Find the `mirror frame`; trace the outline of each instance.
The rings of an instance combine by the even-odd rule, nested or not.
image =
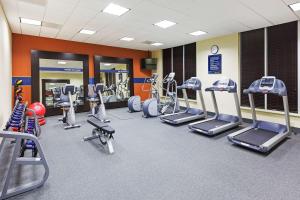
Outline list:
[[[125,58],[111,57],[95,55],[94,58],[94,80],[95,84],[98,83],[100,83],[100,63],[111,63],[126,64],[128,68],[129,72],[128,75],[130,78],[130,96],[133,96],[134,94],[133,71],[133,59],[129,58]],[[121,101],[119,102],[113,102],[105,103],[106,108],[116,108],[127,107],[127,101]]]
[[[32,103],[35,102],[40,101],[40,80],[39,59],[48,59],[65,60],[69,60],[82,61],[83,63],[83,77],[84,93],[85,97],[86,97],[88,93],[89,75],[89,56],[84,54],[67,53],[61,52],[47,51],[31,50],[31,77],[32,81],[31,86],[31,99]],[[61,115],[63,111],[59,108],[47,108],[46,116]],[[85,112],[89,111],[89,104],[86,100],[84,106],[78,106],[76,112]]]

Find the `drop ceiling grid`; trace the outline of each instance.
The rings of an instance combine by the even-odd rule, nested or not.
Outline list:
[[[188,43],[217,36],[259,28],[281,23],[297,20],[300,16],[300,12],[293,13],[287,5],[297,2],[297,0],[220,0],[216,1],[202,0],[116,0],[112,2],[131,9],[128,13],[120,17],[113,16],[101,12],[112,0],[45,0],[40,2],[47,2],[46,6],[39,4],[32,4],[33,0],[0,0],[13,32],[54,38],[114,46],[145,50],[152,50],[170,47],[180,44]],[[36,27],[19,23],[19,17],[25,17],[62,25],[60,29],[45,27]],[[156,22],[166,19],[176,22],[178,24],[168,29],[161,29],[152,25]],[[163,47],[156,47],[143,44],[141,43],[146,40],[165,43]],[[89,29],[98,31],[95,35],[84,35],[77,33],[83,28]],[[198,37],[191,36],[187,33],[198,30],[204,30],[209,34]],[[118,40],[125,36],[133,37],[136,39],[130,43]]]

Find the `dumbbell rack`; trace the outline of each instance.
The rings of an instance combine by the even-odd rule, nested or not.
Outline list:
[[[20,133],[8,131],[0,131],[0,138],[2,138],[2,141],[0,145],[0,156],[7,139],[14,140],[15,142],[14,148],[11,160],[7,171],[4,177],[4,185],[0,194],[0,200],[6,199],[13,196],[29,191],[33,190],[40,187],[44,185],[44,184],[48,178],[49,174],[49,168],[41,146],[40,145],[36,136],[30,134],[24,133]],[[18,186],[14,188],[9,188],[10,181],[13,177],[13,171],[16,166],[23,166],[27,165],[36,166],[41,165],[44,169],[44,173],[43,177],[39,180],[28,183]],[[19,153],[22,147],[22,141],[33,141],[39,153],[39,157],[20,157]]]
[[[10,144],[14,144],[14,147],[11,160],[7,171],[4,177],[4,184],[2,190],[0,193],[0,200],[4,199],[32,190],[42,186],[48,178],[49,174],[49,168],[45,157],[42,149],[39,143],[37,138],[41,133],[39,122],[35,113],[33,110],[27,108],[27,104],[16,100],[15,106],[9,119],[7,123],[4,131],[0,131],[0,138],[2,138],[2,141],[0,145],[0,156],[7,140],[10,141]],[[41,165],[44,167],[44,173],[43,177],[39,180],[18,186],[14,188],[9,188],[10,181],[13,177],[13,171],[16,166],[21,166],[28,165],[34,166]],[[28,149],[32,149],[32,157],[25,157],[24,152]],[[25,115],[27,111],[28,116]]]
[[[23,131],[22,128],[24,127],[25,117],[25,113],[27,105],[22,103],[17,100],[14,107],[11,115],[8,121],[4,130],[9,130],[14,131],[21,132]]]
[[[34,111],[35,110],[28,109],[28,108],[26,109],[27,113],[31,113],[31,115],[26,116],[24,132],[35,136],[38,137],[39,137],[41,133],[41,129],[39,124],[38,119]],[[24,140],[22,141],[21,156],[24,156],[25,151],[28,150],[32,150],[32,157],[36,157],[38,152],[38,150],[35,144],[32,140]]]
[[[33,110],[27,108],[27,104],[22,103],[17,100],[11,115],[8,121],[4,130],[7,131],[13,131],[26,133],[39,137],[41,133],[41,131],[37,116]],[[22,158],[24,155],[26,150],[32,150],[32,157],[36,157],[38,152],[38,150],[34,142],[30,140],[22,140],[21,142],[20,155]],[[32,114],[27,116],[26,117],[26,112]]]

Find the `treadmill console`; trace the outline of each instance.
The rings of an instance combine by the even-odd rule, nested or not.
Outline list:
[[[276,79],[274,76],[264,76],[266,77],[262,77],[260,81],[259,90],[263,92],[265,91],[266,92],[273,90],[275,85]]]
[[[221,90],[226,90],[229,86],[229,84],[230,80],[228,79],[223,79],[219,80],[217,85],[215,86]]]
[[[187,87],[190,88],[194,87],[198,82],[197,83],[197,79],[189,79],[187,82]]]
[[[201,90],[201,81],[196,77],[191,77],[191,78],[185,81],[182,85],[177,87],[177,89],[191,89],[196,91],[197,90]]]

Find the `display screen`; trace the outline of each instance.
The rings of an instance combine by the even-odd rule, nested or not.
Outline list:
[[[223,80],[219,80],[217,87],[220,88],[224,88],[228,87],[229,83],[229,79],[221,79]]]
[[[142,59],[141,62],[141,68],[144,70],[153,70],[157,69],[157,59],[155,58],[145,58],[147,59]]]
[[[260,87],[268,87],[272,88],[274,84],[275,79],[273,78],[263,78],[262,80],[261,78]]]
[[[188,86],[192,86],[196,85],[197,81],[195,80],[189,80],[187,84]]]

